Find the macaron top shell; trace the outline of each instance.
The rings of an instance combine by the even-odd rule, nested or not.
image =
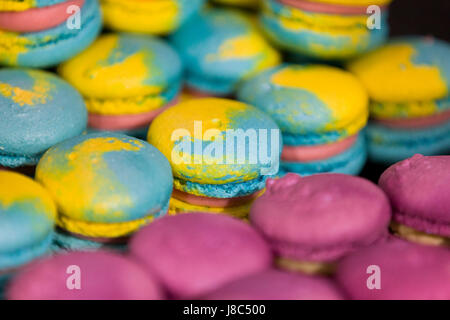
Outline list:
[[[386,170],[380,178],[379,184],[389,197],[393,210],[394,219],[400,215],[415,218],[406,220],[401,222],[415,229],[426,232],[436,233],[450,238],[450,156],[428,156],[416,155],[411,158],[407,159],[395,164]]]
[[[148,36],[128,34],[109,34],[100,36],[87,50],[60,66],[59,71],[64,78],[78,88],[84,96],[94,98],[122,98],[152,94],[157,95],[162,93],[174,82],[180,82],[182,67],[178,54],[163,40]]]
[[[337,140],[356,134],[366,125],[368,116],[368,96],[362,84],[350,73],[334,67],[322,65],[309,65],[303,66],[286,64],[265,71],[244,83],[238,93],[239,99],[255,106],[267,113],[277,122],[283,132],[287,134],[305,136],[305,145]]]
[[[367,89],[370,97],[374,100],[382,102],[400,102],[433,100],[443,98],[448,95],[450,86],[450,62],[448,58],[450,54],[450,44],[430,37],[406,37],[395,39],[382,47],[350,63],[348,67],[362,82]]]
[[[64,0],[3,0],[1,4],[0,5],[0,11],[23,11],[34,8],[37,8],[49,6],[60,3],[66,1]]]
[[[109,133],[93,133],[68,140],[52,148],[45,153],[38,165],[36,172],[36,178],[50,191],[58,205],[61,214],[73,220],[102,223],[117,223],[140,219],[151,215],[158,216],[169,200],[172,189],[172,178],[170,166],[166,158],[155,148],[144,141],[121,134]]]
[[[390,208],[388,199],[381,189],[369,181],[361,178],[342,174],[320,174],[304,177],[291,173],[280,179],[269,179],[267,183],[266,192],[253,203],[250,213],[250,222],[265,235],[279,255],[295,260],[318,261],[331,261],[339,258],[359,247],[367,246],[386,237],[390,218]]]
[[[200,12],[198,16],[190,20],[177,32],[170,38],[180,53],[188,71],[206,78],[225,80],[236,82],[255,73],[276,65],[280,63],[280,57],[277,51],[271,47],[258,30],[254,20],[241,12],[229,9],[211,9]]]
[[[21,69],[1,69],[0,74],[0,153],[23,155],[38,155],[57,143],[80,134],[85,130],[87,123],[87,111],[81,95],[67,83],[58,77],[45,71]]]
[[[14,253],[29,249],[45,241],[53,231],[54,223],[56,215],[56,207],[49,193],[40,185],[29,178],[20,174],[8,171],[0,171],[0,269],[13,268],[15,263],[19,263],[24,261],[15,261],[9,257],[2,257],[3,254]]]
[[[131,255],[143,262],[160,280],[175,298],[195,298],[214,290],[228,282],[250,274],[264,270],[270,266],[272,257],[269,247],[261,236],[247,224],[239,220],[223,215],[218,215],[203,213],[188,213],[179,215],[164,217],[143,228],[133,237],[129,246]]]
[[[28,266],[20,273],[16,277],[9,287],[7,295],[10,300],[141,300],[154,300],[163,298],[163,292],[153,277],[137,263],[118,254],[108,252],[98,251],[96,252],[72,252],[54,256],[43,260],[37,261]],[[76,275],[79,276],[80,289],[70,289],[69,285],[77,285]]]
[[[340,300],[345,299],[335,283],[329,279],[279,271],[274,269],[270,269],[232,282],[226,285],[205,297],[208,300]]]
[[[345,258],[339,263],[336,277],[340,285],[352,299],[406,300],[450,300],[450,251],[444,248],[414,244],[405,241],[392,239],[392,241],[359,251]],[[380,277],[381,289],[368,289],[369,277],[376,276],[375,271]]]
[[[152,122],[148,134],[148,141],[161,151],[169,159],[175,177],[193,182],[207,184],[223,184],[231,182],[242,182],[258,178],[265,169],[269,170],[274,167],[278,167],[279,157],[282,148],[277,125],[271,118],[259,110],[249,105],[229,99],[207,98],[189,100],[172,107],[161,114]],[[235,152],[233,161],[228,161],[224,158],[231,154],[231,148],[225,146],[230,142],[240,143],[238,139],[230,134],[237,134],[242,138],[249,129],[257,139],[246,139],[256,148],[252,148],[247,144],[234,146],[238,148],[244,147],[245,151],[241,153]],[[259,156],[254,160],[254,156],[270,150],[279,151],[266,162]],[[258,139],[258,135],[263,135],[259,129],[265,129],[268,136],[266,141]],[[214,154],[211,150],[214,145],[217,150]]]

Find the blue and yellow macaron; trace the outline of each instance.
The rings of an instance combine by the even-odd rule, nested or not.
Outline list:
[[[429,155],[445,153],[450,151],[450,60],[450,45],[437,39],[421,37],[407,37],[395,39],[379,49],[350,63],[348,67],[361,81],[365,85],[371,99],[370,109],[372,121],[368,128],[369,148],[369,155],[374,162],[394,163],[418,153]]]
[[[367,6],[372,5],[386,6],[390,1],[382,0],[369,1],[365,0],[360,1],[330,0],[264,0],[261,21],[263,28],[271,40],[283,49],[316,58],[336,60],[348,58],[368,51],[382,44],[388,36],[387,14],[384,9],[379,16],[379,28],[369,29],[368,24]]]
[[[99,242],[111,243],[120,238],[127,237],[142,226],[162,215],[166,214],[172,189],[173,181],[169,162],[158,150],[144,141],[121,134],[107,133],[94,133],[73,138],[57,145],[45,153],[38,165],[35,178],[46,187],[57,203],[59,210],[57,221],[58,226],[75,237],[74,242],[78,238]],[[74,249],[69,241],[71,237],[59,237],[67,242],[61,244],[62,247]]]
[[[280,56],[263,38],[251,17],[241,12],[228,9],[206,9],[193,19],[192,19],[171,37],[172,42],[178,50],[187,68],[186,83],[188,87],[199,93],[221,96],[228,96],[234,92],[238,83],[244,79],[268,68],[279,64]]]
[[[225,213],[239,217],[246,217],[252,199],[264,188],[266,179],[278,172],[281,149],[281,136],[278,126],[269,116],[249,105],[229,99],[207,98],[203,99],[192,99],[174,106],[157,117],[149,128],[148,141],[161,151],[170,160],[174,177],[174,191],[170,206],[170,213],[194,211],[205,211],[215,213]]]
[[[82,93],[85,99],[89,115],[89,126],[94,129],[101,130],[130,132],[142,129],[146,131],[151,120],[167,106],[176,100],[181,87],[182,75],[182,64],[177,52],[163,40],[148,36],[128,34],[108,34],[102,36],[89,48],[79,55],[60,66],[59,73]]]
[[[53,232],[56,215],[56,206],[48,192],[40,185],[31,179],[20,174],[7,171],[0,171],[0,295],[1,297],[2,286],[14,273],[17,269],[31,261],[47,253],[53,237]]]
[[[8,0],[0,5],[0,54],[0,65],[30,67],[42,68],[56,65],[72,57],[90,45],[99,34],[102,24],[102,18],[98,0],[67,0],[63,1],[53,0],[32,0],[20,1]]]
[[[366,91],[357,78],[348,72],[334,67],[321,65],[294,65],[286,64],[266,71],[244,83],[238,93],[239,100],[254,105],[272,117],[277,123],[282,131],[284,148],[281,157],[283,170],[294,172],[304,175],[327,172],[333,172],[351,174],[358,174],[365,163],[366,155],[364,136],[361,132],[367,123],[368,115],[368,99]]]
[[[0,166],[13,168],[28,165],[36,165],[39,159],[48,148],[66,139],[79,135],[85,130],[87,123],[87,111],[81,95],[67,83],[51,73],[37,70],[25,69],[1,69],[0,74]]]
[[[182,24],[196,13],[202,6],[206,0],[160,0],[156,1],[136,0],[101,0],[102,8],[106,26],[113,30],[129,32],[147,33],[157,35],[166,35],[171,33],[178,29]]]

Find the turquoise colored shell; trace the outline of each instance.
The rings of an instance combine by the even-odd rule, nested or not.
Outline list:
[[[371,161],[385,164],[392,164],[410,157],[417,153],[428,156],[435,155],[450,154],[450,122],[438,126],[434,126],[422,129],[416,129],[410,130],[389,128],[380,124],[370,123],[367,128],[368,140],[368,146],[369,158]]]
[[[281,166],[281,176],[286,173],[291,172],[297,173],[304,176],[321,173],[340,173],[344,174],[357,175],[362,171],[367,159],[367,151],[365,134],[361,133],[358,138],[357,142],[349,149],[342,153],[324,160],[307,162],[288,162],[282,161]]]
[[[1,69],[0,74],[0,165],[4,166],[13,167],[29,164],[36,164],[42,153],[52,146],[62,141],[81,134],[85,130],[87,123],[87,111],[81,95],[65,81],[54,75],[43,71],[19,69]]]
[[[0,54],[0,65],[42,68],[54,66],[76,55],[90,45],[98,35],[102,26],[102,18],[98,0],[91,0],[86,1],[80,12],[81,20],[81,29],[68,29],[66,22],[54,28],[38,32],[26,33],[12,33],[8,32],[0,33],[0,46],[4,45],[5,47]],[[53,4],[62,1],[45,1]],[[39,1],[37,6],[42,6]],[[7,41],[3,45],[2,41]]]
[[[354,26],[355,35],[351,37],[336,32],[311,30],[308,27],[288,29],[280,20],[280,16],[290,19],[294,21],[301,18],[293,16],[291,8],[274,0],[265,0],[265,8],[260,18],[262,26],[264,30],[272,41],[282,48],[294,52],[322,59],[346,59],[363,53],[371,50],[379,46],[385,42],[389,34],[388,16],[388,12],[382,12],[380,20],[381,28],[377,29],[369,30],[366,25],[358,24]],[[308,16],[310,20],[314,21],[315,12],[303,12]],[[339,28],[329,28],[329,30],[339,30]],[[358,33],[362,30],[366,30],[368,32]],[[318,26],[318,30],[322,29]]]

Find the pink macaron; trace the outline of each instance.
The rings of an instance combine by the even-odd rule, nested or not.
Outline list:
[[[340,262],[337,269],[336,279],[345,292],[353,299],[406,300],[450,300],[450,250],[439,247],[427,246],[411,243],[398,239],[393,239],[388,242],[374,246],[368,249],[359,251],[347,257]]]
[[[410,158],[399,162],[388,168],[382,175],[379,181],[379,185],[388,194],[393,210],[393,222],[390,227],[399,236],[409,240],[433,244],[450,246],[450,156],[423,156],[418,154]]]
[[[26,267],[23,271],[14,278],[7,292],[7,297],[12,300],[146,300],[163,299],[162,290],[153,277],[137,263],[121,255],[104,251],[95,252],[74,252],[55,256],[34,262]]]
[[[269,179],[267,183],[267,190],[261,197],[255,200],[250,213],[250,221],[268,240],[279,257],[277,261],[278,265],[286,269],[311,273],[332,273],[334,262],[355,250],[386,239],[391,215],[388,198],[375,184],[362,178],[341,174],[320,174],[304,177],[291,173],[280,179]]]
[[[279,271],[274,269],[270,269],[232,282],[219,289],[205,297],[208,300],[341,300],[345,298],[342,293],[335,283],[331,280],[323,277],[309,276],[298,274]]]
[[[229,282],[248,275],[262,271],[270,267],[272,263],[272,256],[269,246],[259,234],[246,223],[228,216],[203,213],[188,213],[179,215],[162,217],[142,229],[133,237],[129,246],[130,254],[147,266],[148,270],[155,274],[173,297],[179,299],[194,298],[206,295]]]

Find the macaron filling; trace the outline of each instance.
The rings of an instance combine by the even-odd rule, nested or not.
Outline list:
[[[258,192],[245,196],[230,198],[214,198],[202,196],[198,196],[184,192],[174,189],[172,195],[176,199],[186,202],[190,204],[215,208],[226,208],[240,206],[247,204],[258,197],[261,194]]]
[[[275,262],[277,266],[281,269],[294,272],[299,272],[314,275],[331,275],[335,272],[336,268],[336,263],[317,262],[309,261],[298,261],[286,258],[278,257]]]
[[[79,8],[83,7],[85,0],[69,0],[62,3],[40,8],[35,8],[24,11],[14,11],[0,12],[0,29],[13,32],[37,32],[53,28],[65,22],[70,17],[71,13],[66,12],[70,6],[76,6]]]
[[[426,245],[430,245],[450,247],[450,237],[446,237],[433,234],[426,233],[415,229],[403,224],[393,221],[390,226],[391,232],[395,235],[406,240],[417,243]],[[421,219],[423,224],[423,219]]]
[[[436,126],[443,124],[450,121],[450,110],[446,110],[429,116],[424,117],[404,118],[375,118],[374,121],[388,127],[401,129],[404,128],[408,129],[421,128]]]
[[[360,5],[346,5],[316,2],[309,1],[305,0],[279,0],[277,1],[285,5],[297,8],[302,10],[314,12],[334,14],[353,15],[366,15],[368,6]],[[387,5],[380,5],[379,7],[383,10],[387,9]]]

